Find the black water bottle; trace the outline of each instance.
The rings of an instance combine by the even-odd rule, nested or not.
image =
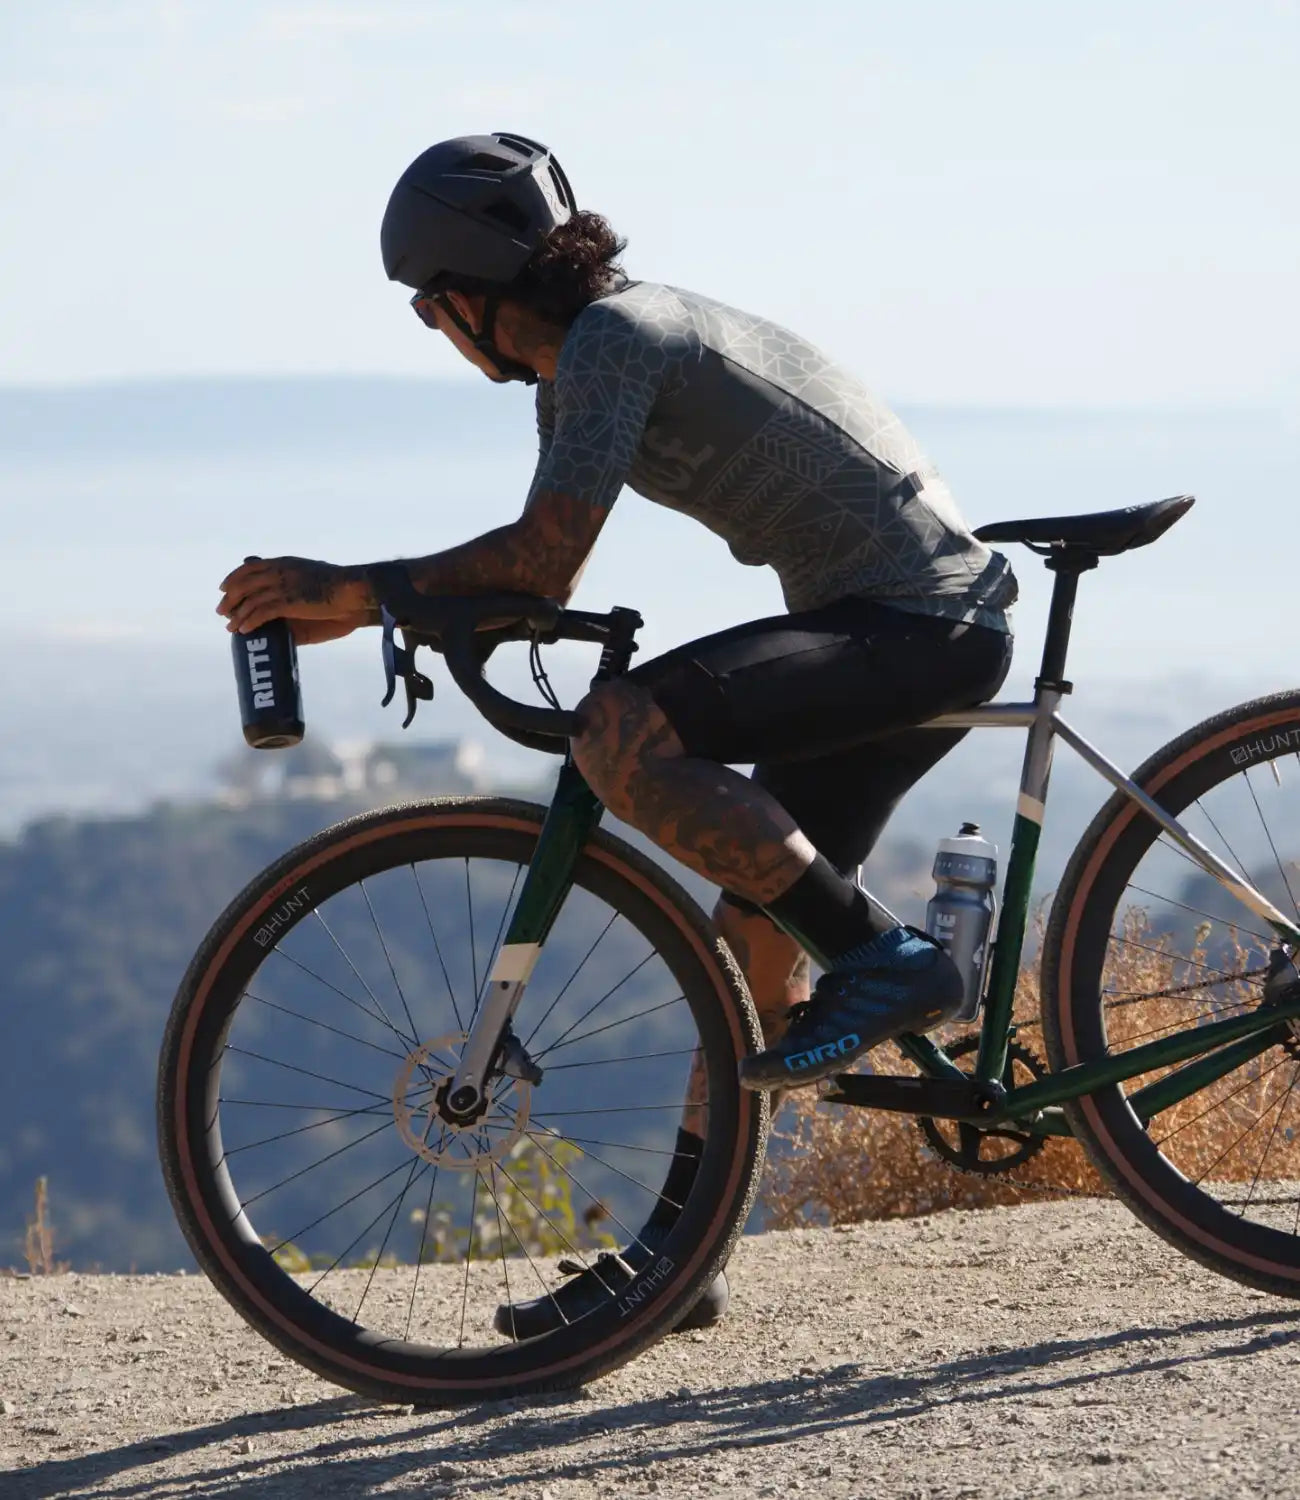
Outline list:
[[[287,620],[278,619],[267,622],[249,633],[232,633],[232,650],[245,741],[253,748],[265,749],[288,748],[303,740],[304,726],[295,642]]]

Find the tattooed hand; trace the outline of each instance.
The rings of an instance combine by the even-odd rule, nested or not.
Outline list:
[[[373,592],[363,570],[294,557],[245,562],[221,582],[222,597],[216,611],[227,618],[229,631],[249,632],[272,619],[284,617],[307,627],[294,632],[299,640],[333,639],[375,619]],[[314,630],[311,622],[320,622]]]

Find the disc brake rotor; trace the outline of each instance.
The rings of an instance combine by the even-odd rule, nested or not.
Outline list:
[[[504,1076],[487,1079],[483,1105],[469,1117],[459,1119],[447,1109],[445,1099],[468,1035],[462,1031],[427,1040],[409,1051],[398,1071],[393,1088],[392,1102],[397,1131],[406,1145],[427,1162],[449,1170],[468,1171],[502,1159],[524,1135],[528,1123],[532,1086],[525,1080]]]

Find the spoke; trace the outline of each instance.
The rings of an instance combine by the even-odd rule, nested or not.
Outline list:
[[[372,1011],[366,1006],[285,951],[277,945],[272,951],[330,991],[349,1003],[364,1014],[382,1025],[402,1042],[404,1046],[409,1046],[411,1039],[405,1038],[382,1011]]]
[[[586,964],[618,918],[619,913],[615,910],[574,971],[554,998],[541,1018],[523,1041],[524,1048],[528,1046],[582,971]]]
[[[604,1208],[610,1217],[628,1236],[630,1241],[649,1253],[653,1254],[640,1238],[638,1233],[628,1228],[609,1205],[604,1204],[602,1200],[592,1193],[572,1171],[551,1154],[530,1129],[524,1132],[532,1142],[552,1164],[575,1184],[591,1203]],[[647,1188],[647,1192],[655,1191]]]
[[[455,1015],[458,1031],[464,1032],[464,1027],[446,966],[436,934],[427,902],[415,864],[412,862],[410,866],[429,928],[440,968]]]
[[[511,1175],[502,1162],[497,1162],[497,1168],[511,1185],[556,1235],[567,1250],[571,1252],[585,1271],[589,1271],[594,1275],[606,1292],[613,1296],[614,1292],[602,1277],[599,1263],[588,1266],[582,1252],[575,1247],[565,1233],[563,1227],[555,1224]]]
[[[657,1200],[661,1198],[672,1207],[681,1210],[683,1205],[665,1197],[661,1189],[653,1188],[627,1173],[594,1152],[584,1151],[583,1156],[598,1163],[639,1188]],[[570,1139],[548,1125],[539,1127],[550,1137],[559,1141],[566,1141]],[[532,1131],[526,1129],[525,1134],[532,1138]],[[602,1200],[592,1200],[598,1202]]]
[[[401,1061],[405,1061],[405,1054],[372,1042],[300,1012],[267,999],[248,990],[245,994],[244,998],[253,1000],[269,1008],[294,1017],[314,1026]]]
[[[500,1236],[503,1248],[503,1269],[505,1275],[508,1306],[513,1306],[504,1256],[504,1236],[501,1232],[502,1219],[508,1227],[539,1283],[545,1296],[549,1299],[562,1323],[566,1325],[570,1322],[534,1260],[527,1246],[508,1215],[502,1211],[495,1185],[497,1162],[489,1162],[492,1184],[486,1184],[496,1206]]]
[[[285,1062],[275,1059],[228,1042],[225,1051],[259,1060],[271,1065],[368,1096],[373,1099],[388,1102],[388,1096],[374,1090],[355,1085]]]
[[[576,1068],[591,1067],[636,1062],[671,1057],[693,1055],[698,1049],[694,1047],[644,1054],[628,1055],[588,1061],[548,1065],[547,1072]],[[593,1036],[598,1033],[588,1033]]]
[[[244,1209],[292,1182],[297,1180],[324,1164],[366,1142],[390,1127],[390,1122],[386,1120],[373,1130],[353,1141],[348,1143],[278,1182],[242,1201]]]
[[[502,1210],[494,1185],[495,1175],[495,1163],[489,1159],[490,1180],[484,1180],[484,1186],[492,1199],[498,1227],[498,1248],[501,1260],[505,1290],[505,1305],[513,1310],[513,1297],[509,1282],[508,1259],[505,1252],[505,1237]]]
[[[457,1348],[464,1347],[464,1332],[467,1308],[469,1277],[475,1228],[477,1197],[480,1179],[480,1173],[475,1168],[469,1214],[468,1231],[465,1258],[465,1273],[463,1285],[461,1318],[458,1334]]]
[[[1162,903],[1205,918],[1209,922],[1226,926],[1256,938],[1265,943],[1272,943],[1275,939],[1270,935],[1261,933],[1246,927],[1230,919],[1212,914],[1165,895],[1151,891],[1130,882],[1125,888]]]
[[[312,1284],[308,1290],[312,1295],[328,1275],[337,1268],[350,1251],[359,1243],[391,1208],[394,1200],[390,1200],[354,1238]],[[408,1178],[399,1191],[396,1201],[400,1202],[411,1185],[412,1177],[408,1173]],[[417,1157],[415,1165],[421,1170],[427,1170],[428,1164]],[[401,1162],[388,1177],[405,1168],[407,1163]],[[416,1177],[421,1174],[417,1170]],[[356,1319],[351,1320],[356,1324]]]
[[[681,1110],[685,1107],[683,1100],[679,1099],[674,1102],[664,1104],[610,1107],[589,1109],[556,1109],[533,1113],[529,1119],[568,1118],[576,1116],[666,1110]],[[691,1108],[710,1109],[709,1103],[705,1101],[697,1105],[693,1104]]]
[[[302,1126],[234,1148],[223,1149],[223,1159],[228,1160],[234,1156],[250,1150],[291,1138],[329,1125],[360,1116],[377,1113],[372,1107],[364,1107],[333,1115],[326,1119]]]
[[[389,1171],[357,1191],[328,1211],[291,1234],[283,1237],[274,1248],[273,1253],[287,1244],[297,1240],[343,1209],[351,1205],[366,1193],[379,1186],[405,1168],[406,1163],[403,1159]]]
[[[1296,1086],[1297,1073],[1293,1070],[1290,1083],[1283,1098],[1282,1106],[1274,1121],[1257,1166],[1245,1201],[1237,1217],[1243,1218],[1246,1210],[1250,1206],[1268,1153]]]
[[[1217,835],[1247,883],[1254,884],[1248,872],[1245,864],[1237,855],[1212,818],[1204,807],[1202,800],[1198,797],[1195,804]]]
[[[357,883],[363,897],[387,964],[391,976],[396,989],[413,1038],[418,1043],[420,1033],[412,1015],[402,987],[397,975],[389,949],[379,924],[363,876]]]
[[[404,1339],[409,1341],[420,1274],[424,1261],[428,1227],[432,1210],[433,1196],[437,1180],[438,1164],[434,1162],[421,1229],[419,1248],[404,1332]]]
[[[231,1096],[220,1096],[219,1104],[236,1104],[246,1107],[253,1107],[298,1110],[312,1112],[324,1112],[337,1108],[337,1104],[301,1104],[247,1099]],[[391,1109],[391,1101],[386,1100],[385,1105],[380,1107],[370,1106],[356,1110],[355,1114],[381,1114],[387,1116]]]
[[[555,1051],[575,1045],[607,1031],[629,1023],[684,1001],[686,996],[679,994],[668,1000],[631,1015],[572,1037],[566,1032],[552,1044],[538,1053],[534,1060],[538,1062]]]
[[[654,1148],[628,1142],[611,1142],[601,1139],[580,1137],[566,1134],[563,1138],[576,1145],[592,1145],[647,1154],[675,1159],[689,1154],[665,1148]],[[551,1127],[541,1127],[549,1131]]]
[[[1121,1040],[1126,1049],[1130,1048],[1133,1044],[1146,1038],[1156,1036],[1163,1032],[1189,1030],[1193,1027],[1212,1017],[1243,1009],[1237,1002],[1227,1002],[1217,1006],[1212,1006],[1190,1017],[1182,1017],[1172,1022],[1161,1023],[1145,1031],[1124,1035]]]
[[[1263,828],[1289,900],[1295,913],[1300,916],[1300,907],[1297,907],[1295,896],[1279,855],[1274,839],[1262,812],[1255,790],[1246,769],[1243,776]]]
[[[1220,981],[1232,981],[1248,977],[1247,974],[1230,974],[1214,966],[1186,956],[1174,953],[1167,949],[1163,949],[1112,934],[1111,941],[1146,952],[1175,963],[1182,963],[1214,975]],[[1248,972],[1251,974],[1267,972],[1260,970]]]
[[[1153,1144],[1158,1148],[1217,1109],[1225,1106],[1236,1096],[1255,1085],[1285,1063],[1285,1053],[1279,1060],[1256,1074],[1249,1076],[1228,1094],[1211,1102],[1208,1106],[1186,1121],[1177,1126],[1166,1135],[1153,1140]]]
[[[537,1054],[538,1058],[544,1057],[564,1040],[596,1010],[615,994],[618,990],[638,973],[656,954],[656,950],[651,948],[644,958],[576,1020],[553,1042]]]
[[[390,1238],[400,1210],[401,1204],[413,1183],[422,1164],[427,1168],[429,1164],[417,1155],[412,1160],[408,1177],[393,1207],[393,1212],[359,1299],[356,1312],[352,1318],[353,1323],[360,1326],[361,1309],[368,1294]]]
[[[1193,1181],[1193,1185],[1199,1187],[1212,1170],[1229,1155],[1260,1125],[1287,1094],[1278,1096],[1222,1153]]]
[[[382,1004],[371,989],[339,942],[318,908],[314,908],[313,914],[326,932],[334,946],[377,1009],[381,1017],[391,1030],[401,1038],[402,1034],[388,1016]],[[409,1045],[415,1045],[419,1038],[414,1033],[406,1039]]]

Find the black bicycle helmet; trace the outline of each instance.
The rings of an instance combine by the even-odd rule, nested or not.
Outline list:
[[[544,236],[571,217],[577,206],[567,179],[546,146],[510,132],[454,138],[434,145],[414,160],[400,178],[389,199],[381,229],[381,248],[387,276],[420,292],[459,276],[478,282],[505,287],[518,275]]]

